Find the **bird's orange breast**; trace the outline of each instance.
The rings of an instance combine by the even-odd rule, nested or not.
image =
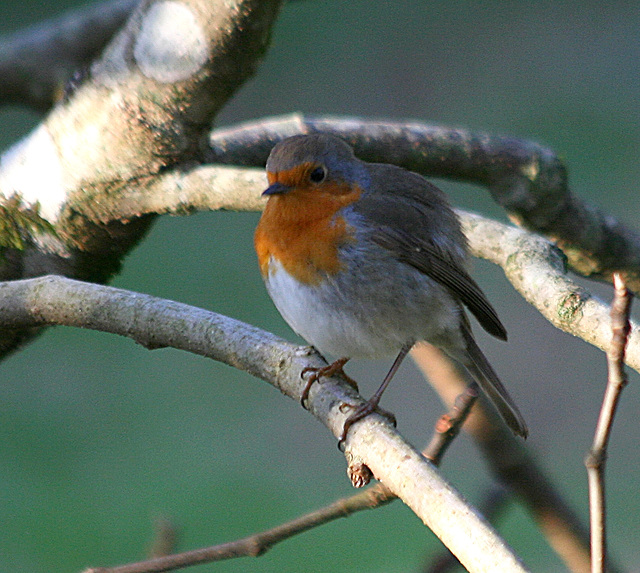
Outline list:
[[[360,188],[343,183],[325,183],[320,186],[307,186],[301,185],[284,194],[270,196],[255,233],[254,242],[262,274],[266,277],[270,271],[270,261],[277,260],[287,272],[297,280],[306,284],[318,284],[326,274],[336,274],[342,267],[338,254],[339,247],[353,240],[353,229],[337,211],[357,200],[361,193]]]

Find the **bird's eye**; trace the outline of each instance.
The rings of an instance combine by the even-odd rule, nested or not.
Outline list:
[[[326,175],[326,172],[324,167],[321,166],[316,168],[310,173],[309,177],[311,181],[315,183],[319,183],[323,181]]]

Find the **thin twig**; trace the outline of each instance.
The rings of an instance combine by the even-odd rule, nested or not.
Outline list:
[[[606,510],[604,477],[608,445],[615,415],[622,390],[627,383],[627,378],[624,366],[625,350],[631,328],[629,320],[632,297],[620,275],[616,273],[614,277],[614,297],[611,309],[611,325],[612,335],[610,348],[607,353],[608,380],[591,450],[586,457],[585,462],[588,474],[591,532],[591,573],[601,573],[605,572],[606,554]]]
[[[351,497],[338,500],[325,507],[268,530],[232,542],[180,553],[110,568],[90,568],[83,573],[153,573],[240,557],[257,557],[268,551],[271,547],[296,535],[342,517],[346,517],[366,509],[373,509],[397,499],[392,492],[381,484],[359,492]]]
[[[231,542],[200,549],[159,557],[125,565],[108,568],[89,568],[83,573],[154,573],[244,556],[260,556],[276,544],[304,532],[340,518],[350,516],[357,512],[370,509],[375,509],[394,501],[398,497],[381,482],[352,496],[338,500],[316,511],[308,513],[295,519],[268,530]],[[473,384],[460,395],[451,411],[440,418],[436,424],[433,438],[423,452],[423,456],[438,465],[449,445],[457,435],[478,396],[478,386]]]
[[[437,466],[439,467],[442,457],[455,437],[460,431],[479,395],[479,389],[477,384],[473,382],[457,397],[450,412],[442,416],[438,421],[436,425],[434,434],[430,443],[423,452],[424,456]]]

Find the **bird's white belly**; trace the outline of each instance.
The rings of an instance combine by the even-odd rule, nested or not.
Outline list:
[[[398,294],[360,281],[346,283],[329,279],[317,285],[309,285],[301,283],[287,273],[277,261],[272,260],[266,286],[277,308],[292,329],[320,351],[338,357],[363,358],[376,358],[397,354],[405,344],[421,340],[439,343],[433,339],[450,329],[458,330],[458,320],[456,308],[445,308],[429,304],[431,296],[420,296],[415,304]],[[441,325],[434,329],[436,322]]]
[[[293,330],[324,354],[326,353],[339,357],[343,356],[354,357],[375,357],[393,353],[397,349],[391,348],[383,341],[376,341],[345,313],[338,299],[333,305],[327,300],[332,298],[325,285],[310,285],[302,284],[290,275],[276,262],[272,262],[273,268],[266,282],[269,293],[280,313]]]

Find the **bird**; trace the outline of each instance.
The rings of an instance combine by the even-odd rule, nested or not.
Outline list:
[[[465,308],[473,314],[483,328],[498,339],[507,340],[507,332],[491,304],[466,269],[468,254],[467,242],[458,217],[443,192],[421,175],[391,164],[366,162],[357,158],[352,147],[341,138],[321,131],[284,138],[273,147],[266,163],[268,186],[262,195],[268,198],[254,235],[254,245],[265,286],[278,311],[293,330],[323,354],[338,358],[325,367],[312,370],[303,393],[303,406],[311,386],[323,376],[344,373],[342,368],[349,359],[397,357],[376,393],[348,417],[344,425],[341,444],[353,424],[377,409],[382,395],[410,349],[417,343],[429,342],[465,368],[491,400],[511,431],[525,439],[529,431],[522,415],[473,337]]]

